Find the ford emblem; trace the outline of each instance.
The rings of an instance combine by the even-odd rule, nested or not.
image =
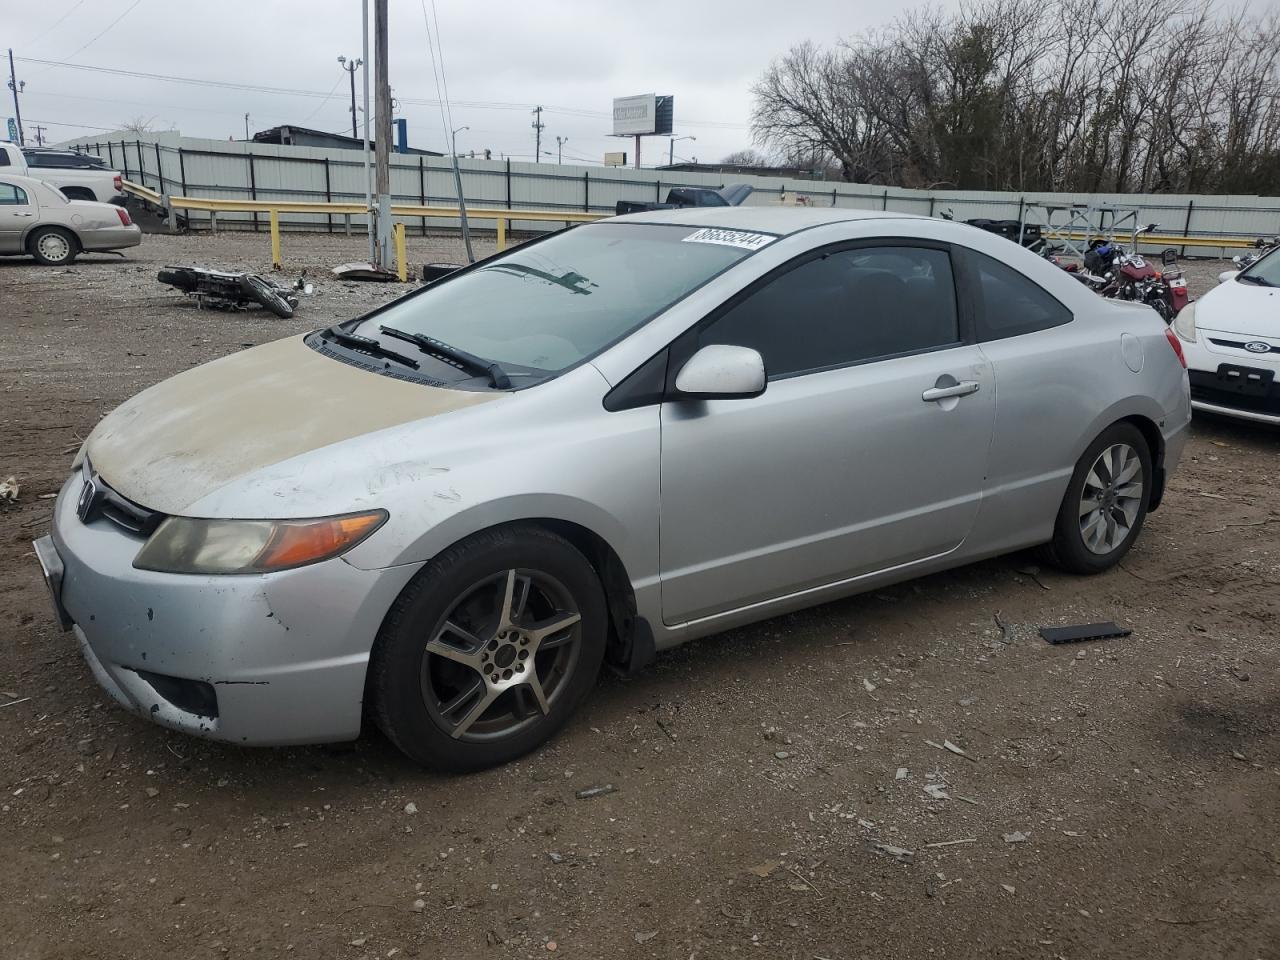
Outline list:
[[[1252,341],[1244,344],[1244,348],[1249,351],[1255,353],[1269,353],[1272,349],[1269,343],[1258,341]]]

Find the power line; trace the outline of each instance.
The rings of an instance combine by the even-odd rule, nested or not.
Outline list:
[[[33,39],[26,42],[27,46],[32,46],[36,44],[64,22],[68,17],[82,6],[85,0],[77,0],[67,11],[45,30],[39,34]]]
[[[78,55],[107,33],[137,7],[143,0],[135,0],[132,4],[101,31],[70,55],[66,59],[70,60]]]
[[[110,75],[158,81],[298,97],[325,98],[328,94],[318,91],[160,74],[37,58],[14,56],[16,60],[27,63],[101,73]],[[494,101],[452,101],[452,104],[471,109],[486,109],[524,111],[530,110],[538,104]],[[611,113],[570,107],[543,105],[544,112],[593,119],[611,119]],[[723,121],[681,120],[681,126],[741,130],[750,129],[748,124]],[[442,99],[432,99],[401,97],[401,103],[423,106],[438,106]]]

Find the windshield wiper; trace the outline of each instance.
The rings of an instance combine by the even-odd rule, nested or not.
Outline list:
[[[335,326],[332,326],[321,331],[321,335],[358,350],[394,360],[413,369],[419,369],[420,365],[417,361],[403,354],[385,347],[375,339],[349,333]]]
[[[1275,286],[1261,276],[1257,275],[1242,275],[1237,278],[1240,282],[1246,282],[1262,286]]]
[[[419,347],[424,353],[437,355],[454,363],[466,371],[488,377],[492,386],[498,389],[508,389],[512,386],[509,377],[499,364],[486,360],[468,352],[423,334],[414,333],[383,325],[378,328],[384,335],[411,343]]]

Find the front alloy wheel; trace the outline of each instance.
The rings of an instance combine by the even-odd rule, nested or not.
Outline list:
[[[371,653],[366,700],[379,727],[404,752],[425,765],[459,771],[478,769],[509,761],[537,747],[559,729],[594,685],[603,660],[607,631],[607,609],[598,574],[584,555],[565,539],[541,527],[520,525],[485,531],[444,550],[409,583],[388,614]]]
[[[565,679],[572,674],[581,648],[581,616],[565,586],[541,571],[508,569],[474,586],[458,599],[425,646],[420,670],[423,701],[432,719],[453,738],[479,742],[510,736],[550,712],[553,701],[565,693]]]

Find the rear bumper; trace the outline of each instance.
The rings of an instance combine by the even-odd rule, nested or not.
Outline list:
[[[86,251],[104,251],[120,249],[136,246],[141,243],[141,230],[135,223],[131,225],[91,230],[81,230],[78,235],[82,248]]]
[[[385,613],[419,565],[362,571],[339,559],[267,576],[224,577],[165,574],[134,569],[131,563],[143,541],[104,519],[82,524],[74,509],[82,484],[79,473],[68,481],[56,501],[51,546],[63,568],[54,606],[63,609],[96,680],[121,706],[162,726],[215,739],[260,746],[354,739],[360,732],[364,683],[369,652]]]

